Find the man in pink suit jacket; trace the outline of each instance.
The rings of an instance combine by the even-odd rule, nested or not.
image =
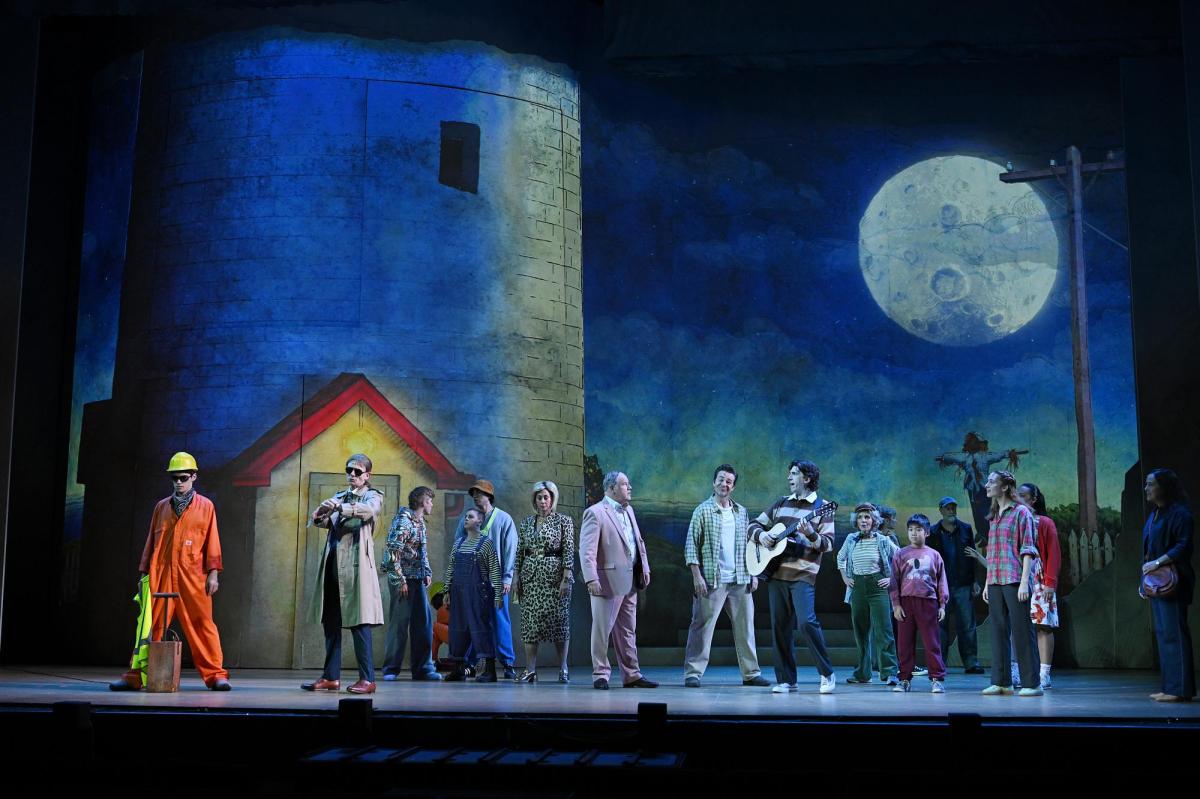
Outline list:
[[[644,542],[630,504],[631,486],[626,474],[613,471],[604,477],[605,498],[585,511],[580,532],[579,560],[590,598],[592,617],[591,642],[594,688],[607,690],[611,671],[608,656],[610,638],[622,673],[624,687],[656,688],[659,684],[643,677],[639,668],[636,641],[637,591],[649,585],[650,571]]]

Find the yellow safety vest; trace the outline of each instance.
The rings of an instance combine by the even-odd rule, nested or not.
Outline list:
[[[139,592],[133,597],[133,601],[140,607],[135,634],[135,641],[130,664],[130,671],[140,671],[144,673],[148,662],[148,645],[150,641],[152,622],[152,602],[148,575],[143,575],[139,582]]]

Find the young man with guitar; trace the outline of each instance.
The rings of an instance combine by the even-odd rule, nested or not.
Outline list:
[[[821,678],[820,693],[826,694],[834,692],[836,681],[821,628],[815,612],[815,583],[822,556],[832,550],[834,537],[833,515],[838,505],[817,497],[820,470],[814,462],[797,459],[789,465],[788,483],[793,493],[778,500],[749,524],[746,554],[748,571],[756,576],[761,571],[766,577],[776,661],[775,671],[777,683],[771,689],[775,694],[797,691],[797,667],[792,633],[798,625],[813,655]]]

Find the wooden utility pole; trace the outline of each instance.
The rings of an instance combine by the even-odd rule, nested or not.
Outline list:
[[[1069,270],[1073,349],[1073,365],[1077,430],[1077,454],[1079,521],[1081,531],[1090,534],[1099,530],[1096,479],[1096,462],[1088,338],[1088,315],[1085,267],[1083,253],[1082,174],[1121,171],[1125,161],[1114,159],[1100,163],[1083,164],[1079,149],[1073,145],[1067,149],[1067,166],[1056,166],[1053,161],[1048,169],[1002,172],[999,179],[1006,183],[1026,183],[1053,177],[1066,187],[1070,220],[1070,266]]]

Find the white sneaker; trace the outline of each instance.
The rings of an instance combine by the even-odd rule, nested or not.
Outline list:
[[[830,694],[834,692],[837,680],[835,674],[831,673],[828,677],[822,676],[821,678],[819,692],[822,694]]]
[[[931,693],[945,693],[944,681],[935,679],[931,681]]]
[[[772,686],[771,691],[773,693],[781,694],[785,693],[798,691],[798,685],[794,683],[778,683]]]
[[[921,667],[916,667],[913,671],[913,677],[923,677],[928,676],[928,669]]]
[[[1050,674],[1045,674],[1041,676],[1040,683],[1040,688],[1044,691],[1052,688],[1051,678]]]

